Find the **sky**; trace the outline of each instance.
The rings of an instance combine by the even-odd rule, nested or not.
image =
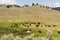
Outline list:
[[[60,7],[60,0],[0,0],[0,4],[10,4],[8,5],[13,4],[11,5],[16,4],[17,4],[21,6],[25,5],[26,4],[31,6],[32,3],[38,3],[44,5],[51,7]]]

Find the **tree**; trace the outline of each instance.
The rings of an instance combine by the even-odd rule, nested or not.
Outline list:
[[[12,5],[15,7],[21,7],[18,5]]]
[[[50,7],[46,6],[47,9],[50,9],[48,8]]]
[[[43,7],[45,7],[44,4]]]
[[[32,3],[32,6],[34,6],[34,3]]]
[[[35,4],[38,5],[38,3]]]
[[[7,9],[8,8],[12,7],[12,5],[7,5]]]

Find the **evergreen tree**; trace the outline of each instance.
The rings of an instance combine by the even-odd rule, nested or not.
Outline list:
[[[35,4],[38,5],[38,3]]]
[[[32,6],[34,6],[34,3],[32,3]]]

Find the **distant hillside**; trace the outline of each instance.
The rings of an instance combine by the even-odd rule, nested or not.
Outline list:
[[[8,7],[6,8],[11,7],[19,7],[21,6],[14,4],[16,5],[12,5],[0,4],[0,7]]]
[[[0,4],[0,7],[6,6],[8,6],[4,4]]]
[[[46,20],[52,21],[56,21],[60,22],[60,12],[53,10],[50,8],[44,6],[38,5],[33,5],[35,6],[27,7],[14,7],[8,8],[4,7],[0,7],[0,21],[28,21],[33,20],[35,21],[38,20],[36,21],[45,20],[48,21]]]
[[[60,11],[60,7],[55,7],[57,8],[51,8],[54,10]]]

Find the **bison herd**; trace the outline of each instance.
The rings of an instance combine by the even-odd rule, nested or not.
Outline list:
[[[21,25],[25,27],[32,27],[34,24],[34,27],[57,27],[57,25],[53,25],[47,24],[43,24],[40,22],[35,22],[27,23],[29,22],[26,22],[22,23],[11,23],[11,27],[19,27]]]
[[[25,22],[23,23],[11,23],[11,26],[9,27],[20,27],[21,25],[25,27],[34,27],[31,25],[35,25],[35,27],[57,27],[57,25],[51,25],[43,24],[40,22],[33,22],[27,23],[29,22]],[[28,32],[32,30],[29,30],[25,29],[24,32],[26,32],[27,31]],[[42,33],[40,30],[37,32]],[[60,31],[58,31],[56,32],[60,33]]]

